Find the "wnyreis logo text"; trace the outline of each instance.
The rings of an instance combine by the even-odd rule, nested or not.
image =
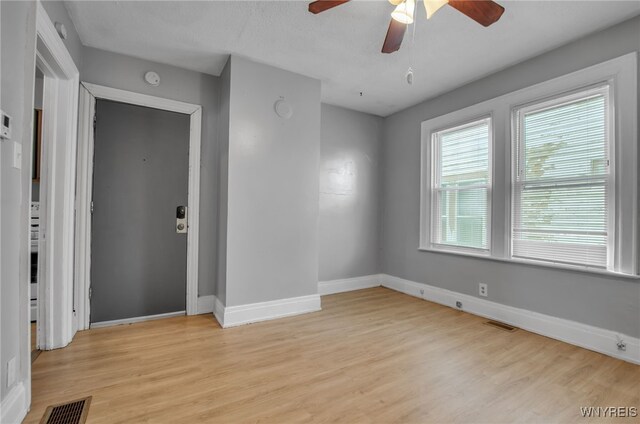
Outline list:
[[[607,407],[580,407],[580,410],[582,417],[589,418],[633,418],[638,416],[638,407],[625,407],[609,406]]]

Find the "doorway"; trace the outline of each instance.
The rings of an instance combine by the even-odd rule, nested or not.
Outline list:
[[[79,329],[133,322],[181,314],[197,314],[198,246],[201,122],[202,106],[82,82],[80,92],[80,107],[77,186],[76,249],[76,299]]]
[[[30,307],[29,314],[31,335],[30,340],[31,362],[35,361],[40,352],[37,343],[38,299],[38,282],[39,278],[38,267],[39,244],[40,238],[40,191],[43,111],[44,75],[41,69],[36,66],[35,70],[34,99],[32,143],[31,147],[32,157],[31,167],[32,171],[31,188],[30,223],[30,241],[29,248],[30,260],[29,293]]]
[[[186,277],[187,241],[186,212],[188,181],[189,115],[107,100],[98,99],[95,106],[92,223],[90,307],[90,322],[92,327],[184,314],[186,310]]]
[[[36,214],[38,223],[37,256],[35,264],[31,264],[31,246],[27,247],[29,267],[27,277],[31,274],[31,265],[37,266],[36,292],[26,297],[29,321],[31,321],[31,298],[36,299],[36,323],[34,327],[37,349],[48,350],[63,347],[70,343],[76,331],[73,297],[73,277],[74,199],[76,160],[79,80],[78,69],[42,5],[38,1],[36,13],[36,68],[35,89],[42,88],[41,112],[37,111],[33,114],[33,129],[35,141],[29,150],[30,172],[24,174],[25,186],[36,190],[36,181],[39,207],[33,211],[29,202],[25,202],[29,215],[29,245],[31,245],[31,213]],[[31,325],[25,334],[31,334]],[[41,141],[38,147],[38,135]]]

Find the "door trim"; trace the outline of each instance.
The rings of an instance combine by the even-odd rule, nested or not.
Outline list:
[[[40,193],[40,219],[38,257],[37,347],[43,351],[63,347],[70,343],[77,329],[73,309],[74,194],[76,175],[76,162],[79,72],[71,56],[55,29],[42,4],[38,1],[36,7],[36,63],[44,75],[43,104],[44,108],[42,136],[45,141],[42,147]],[[25,296],[27,311],[30,307],[30,296]],[[25,202],[24,206],[30,218],[30,205]],[[31,193],[31,170],[27,176]],[[30,364],[30,350],[27,357]],[[30,243],[28,236],[25,243]]]
[[[79,330],[90,328],[90,305],[89,298],[91,255],[91,210],[94,144],[93,118],[95,111],[96,99],[110,100],[140,106],[180,113],[190,115],[188,195],[187,272],[186,297],[186,315],[197,315],[198,287],[200,178],[202,110],[202,106],[89,83],[81,82],[80,95],[80,113],[78,135],[78,157],[76,223],[76,300]]]

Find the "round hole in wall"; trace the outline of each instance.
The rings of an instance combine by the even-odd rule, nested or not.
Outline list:
[[[290,104],[283,99],[280,99],[275,102],[274,107],[275,111],[278,116],[282,118],[287,119],[291,118],[292,114],[293,114],[293,110]]]
[[[149,84],[153,86],[159,86],[160,82],[160,78],[158,74],[156,72],[150,71],[144,75],[144,77],[145,81]]]

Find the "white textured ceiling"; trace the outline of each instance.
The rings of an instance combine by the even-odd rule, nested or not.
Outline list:
[[[153,2],[143,1],[69,1],[65,2],[84,45],[216,75],[219,75],[230,53],[322,80],[322,101],[353,109],[385,116],[600,29],[610,26],[640,13],[640,1],[497,1],[507,9],[500,21],[486,29],[450,7],[445,7],[430,20],[426,20],[422,6],[418,4],[415,43],[411,43],[413,28],[408,29],[401,51],[391,54],[380,53],[393,6],[384,1],[353,1],[318,15],[309,14],[306,1],[220,1],[198,2],[172,1]],[[404,78],[410,64],[414,71],[414,84],[409,86]]]

